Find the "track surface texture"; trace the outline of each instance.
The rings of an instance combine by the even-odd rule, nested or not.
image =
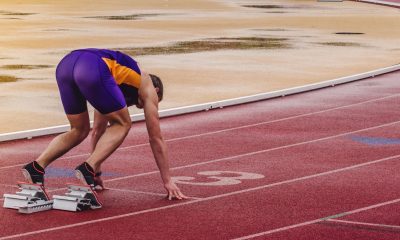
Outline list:
[[[169,147],[172,174],[184,193],[193,198],[183,201],[168,201],[150,149],[144,122],[135,123],[125,142],[103,165],[105,184],[109,189],[98,193],[105,206],[101,209],[75,213],[53,210],[27,215],[18,214],[15,210],[0,208],[0,239],[74,239],[78,236],[83,239],[379,239],[400,239],[400,177],[399,173],[400,161],[400,70],[377,77],[315,91],[237,106],[162,119],[162,130]],[[37,157],[54,136],[0,143],[0,194],[16,192],[15,182],[23,180],[20,169],[23,164]],[[58,160],[46,169],[46,185],[50,195],[65,193],[65,183],[76,182],[72,169],[88,157],[90,143],[86,141]]]

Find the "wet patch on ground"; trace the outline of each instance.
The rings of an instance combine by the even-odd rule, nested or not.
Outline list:
[[[202,52],[207,51],[230,50],[238,50],[261,49],[287,49],[291,47],[289,43],[287,38],[274,38],[252,37],[236,37],[234,38],[213,38],[201,40],[179,42],[171,45],[165,46],[154,47],[132,48],[125,48],[117,49],[125,52],[128,54],[136,56],[141,55],[160,55],[186,53]]]
[[[5,18],[0,18],[0,19],[13,20],[21,20],[21,18],[9,17],[3,17]]]
[[[14,76],[8,75],[0,75],[0,83],[14,82],[18,81],[18,78]]]
[[[20,12],[16,12],[4,11],[0,10],[0,15],[7,16],[25,16],[34,15],[38,13],[34,13]]]
[[[84,18],[89,18],[107,20],[139,20],[150,17],[154,17],[166,15],[168,14],[132,14],[130,15],[125,15],[107,16],[94,16],[86,17]]]
[[[10,65],[4,65],[0,67],[1,69],[14,70],[29,70],[36,69],[51,68],[54,66],[50,65],[33,65],[17,64],[14,64]]]
[[[271,11],[269,12],[264,12],[267,13],[280,14],[284,14],[289,12],[279,11]]]
[[[66,32],[87,32],[90,30],[84,29],[77,29],[61,28],[46,28],[48,29],[43,29],[40,31],[45,32],[55,32],[59,33]]]
[[[287,7],[280,5],[242,5],[242,7],[252,8],[267,9],[282,9]]]
[[[71,29],[61,28],[56,28],[52,29],[44,29],[41,31],[52,32],[60,32],[71,31]]]
[[[0,19],[7,20],[19,20],[23,19],[20,17],[32,15],[38,14],[36,13],[18,12],[13,12],[0,10]]]
[[[268,29],[253,29],[251,30],[258,31],[269,31],[278,32],[282,32],[291,31],[291,30],[280,28],[272,28]]]
[[[351,42],[317,42],[319,43],[315,43],[315,44],[327,46],[344,47],[363,47],[363,45],[359,43]]]
[[[268,10],[274,10],[293,9],[326,9],[326,8],[309,4],[303,4],[287,5],[269,4],[253,4],[249,5],[240,5],[243,7],[248,8],[252,8]]]
[[[356,32],[337,32],[334,34],[341,35],[362,35],[366,33]]]
[[[260,11],[260,13],[273,14],[289,14],[301,11],[314,11],[329,10],[332,8],[325,6],[321,6],[310,4],[253,4],[249,5],[239,5],[242,7],[256,10],[256,9]],[[268,10],[266,11],[263,10]]]

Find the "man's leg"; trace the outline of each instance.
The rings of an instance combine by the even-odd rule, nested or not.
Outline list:
[[[122,109],[105,115],[110,125],[105,131],[103,135],[99,139],[91,155],[86,161],[92,168],[96,173],[100,166],[105,159],[112,154],[123,141],[128,133],[131,127],[131,121],[127,107]]]
[[[91,151],[93,152],[96,146],[98,141],[100,138],[104,133],[107,128],[108,123],[108,119],[107,117],[96,110],[94,112],[94,119],[92,131],[91,136]]]
[[[61,156],[80,143],[88,136],[90,129],[90,125],[89,116],[87,111],[80,114],[72,114],[74,115],[67,114],[67,117],[70,123],[71,127],[70,131],[59,135],[51,141],[47,148],[36,160],[41,167],[45,168],[53,161]]]
[[[87,111],[80,114],[67,115],[71,126],[71,130],[55,137],[41,155],[34,161],[29,163],[22,168],[22,172],[28,182],[39,184],[44,184],[44,178],[45,168],[52,162],[56,159],[64,154],[84,140],[87,136],[89,132],[90,128],[89,118]]]
[[[81,56],[74,68],[74,75],[75,81],[84,97],[94,108],[105,116],[104,122],[110,122],[110,125],[101,136],[96,143],[92,141],[93,150],[87,161],[76,168],[77,177],[85,183],[89,185],[94,185],[94,174],[99,171],[101,163],[114,152],[117,147],[121,144],[130,129],[131,123],[124,96],[116,82],[107,65],[98,55],[90,52],[84,52]]]
[[[95,187],[96,183],[95,179],[95,175],[99,170],[102,163],[118,148],[125,138],[129,131],[131,126],[131,121],[127,107],[125,107],[122,109],[105,115],[110,125],[105,131],[103,135],[99,139],[93,151],[87,160],[87,161],[76,167],[76,175],[84,184],[91,185]]]
[[[107,128],[108,124],[108,118],[104,115],[99,112],[99,111],[95,110],[94,113],[94,119],[93,126],[91,134],[91,151],[93,152],[101,136],[103,135]],[[94,183],[96,190],[101,190],[105,189],[101,176],[102,172],[101,171],[101,167],[100,167],[95,171]]]

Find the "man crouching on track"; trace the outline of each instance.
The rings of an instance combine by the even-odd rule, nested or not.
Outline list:
[[[186,197],[171,179],[169,167],[167,148],[161,134],[158,111],[158,103],[163,99],[163,86],[161,81],[157,76],[141,71],[136,61],[127,55],[118,51],[102,49],[79,49],[71,52],[63,58],[57,67],[56,76],[63,106],[71,127],[70,131],[59,135],[53,139],[47,148],[36,160],[25,165],[22,169],[25,178],[30,182],[38,184],[44,184],[44,169],[55,160],[79,144],[89,135],[90,123],[87,107],[87,101],[95,108],[94,117],[94,125],[92,133],[92,152],[86,161],[76,167],[76,175],[82,182],[95,188],[103,188],[101,178],[101,165],[120,145],[127,135],[131,127],[131,121],[127,107],[135,104],[139,108],[143,108],[151,148],[162,178],[164,186],[168,193],[168,198],[186,199]]]

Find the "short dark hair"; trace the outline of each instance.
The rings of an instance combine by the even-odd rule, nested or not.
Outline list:
[[[153,85],[155,88],[159,88],[159,90],[157,94],[158,96],[159,102],[161,102],[163,98],[163,93],[164,91],[163,84],[160,78],[157,76],[153,74],[149,74],[151,78]]]

